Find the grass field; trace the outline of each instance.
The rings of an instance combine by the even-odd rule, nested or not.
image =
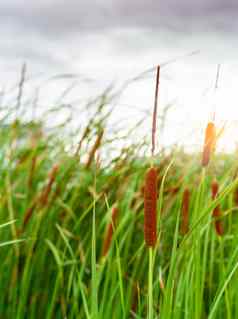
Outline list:
[[[201,166],[201,153],[189,154],[179,149],[155,153],[153,164],[157,172],[157,240],[154,249],[148,249],[144,240],[144,189],[145,172],[151,166],[150,145],[144,140],[129,145],[107,135],[107,120],[110,113],[105,111],[105,95],[95,101],[95,113],[84,126],[73,135],[67,134],[62,138],[64,128],[59,126],[49,131],[45,130],[44,123],[3,117],[0,122],[0,261],[0,292],[0,318],[103,318],[158,318],[167,319],[238,318],[238,200],[237,155],[216,154],[205,168]],[[220,191],[212,197],[212,185],[216,179]],[[135,127],[127,133],[129,138],[141,128]],[[69,141],[77,141],[69,149]]]

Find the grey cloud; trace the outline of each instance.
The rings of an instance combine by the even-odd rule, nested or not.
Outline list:
[[[26,3],[24,0],[13,0],[8,3],[0,4],[0,21],[4,22],[13,23],[25,28],[30,28],[39,32],[60,37],[72,32],[86,31],[92,29],[106,29],[116,27],[137,27],[157,29],[165,28],[177,31],[192,31],[209,29],[212,30],[231,31],[237,29],[236,16],[236,12],[238,12],[238,2],[235,0],[202,0],[198,1],[188,0],[166,0],[162,1],[148,0],[88,0],[82,1],[70,0],[66,1],[60,0],[54,0],[48,1],[44,0]]]

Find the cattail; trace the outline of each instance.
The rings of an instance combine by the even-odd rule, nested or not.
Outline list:
[[[148,247],[153,247],[156,245],[157,235],[157,189],[158,177],[157,179],[158,171],[156,168],[152,167],[146,172],[144,188],[144,236],[145,242]],[[157,117],[158,101],[159,86],[160,74],[160,67],[158,64],[157,68],[155,93],[154,106],[152,121],[151,147],[151,153],[152,159],[154,156],[156,141]]]
[[[181,228],[181,232],[184,236],[189,230],[189,215],[190,197],[190,190],[187,188],[186,188],[183,193],[182,202],[182,215]]]
[[[56,166],[55,164],[49,174],[49,180],[46,186],[43,190],[40,197],[40,202],[41,206],[46,206],[48,202],[49,195],[51,191],[53,184],[56,178],[57,173],[59,168],[59,167],[56,163]]]
[[[140,293],[140,288],[139,283],[137,280],[134,284],[133,282],[132,295],[131,310],[132,314],[136,314],[137,310],[139,297]]]
[[[59,166],[58,165],[54,165],[49,175],[49,179],[48,183],[44,189],[42,191],[40,195],[36,197],[32,204],[26,211],[24,215],[22,231],[24,231],[25,228],[32,216],[34,211],[39,203],[42,207],[45,206],[48,202],[48,198],[52,188],[53,183],[54,183]]]
[[[220,219],[217,219],[221,217],[221,213],[220,206],[218,205],[214,208],[213,212],[213,216],[215,219],[215,228],[217,235],[221,236],[222,234],[223,236],[223,229],[222,224]],[[212,194],[212,199],[215,200],[217,198],[219,189],[219,185],[217,181],[213,181],[211,186]]]
[[[238,205],[238,187],[234,190],[233,201],[234,199],[234,203],[237,207]]]
[[[117,207],[113,207],[112,210],[112,212],[111,221],[107,227],[104,239],[103,247],[102,252],[102,256],[106,256],[110,248],[112,240],[112,238],[118,214],[119,211]]]
[[[27,209],[24,215],[23,222],[23,226],[22,230],[23,232],[25,228],[32,216],[35,209],[37,205],[37,201],[38,199],[39,198],[35,199],[31,206]]]
[[[95,156],[96,151],[97,151],[101,144],[104,132],[103,128],[99,133],[95,142],[89,154],[88,159],[85,166],[86,166],[87,170],[89,168]]]
[[[89,122],[89,123],[86,127],[80,140],[78,144],[78,146],[76,150],[75,155],[78,156],[82,146],[83,142],[87,137],[89,135],[90,131],[91,122]]]
[[[157,224],[157,170],[153,167],[152,167],[147,171],[145,179],[144,198],[144,235],[145,241],[147,246],[152,247],[156,246],[157,234],[157,230],[156,232]]]
[[[205,167],[209,164],[210,158],[213,151],[215,147],[216,137],[216,130],[215,126],[213,122],[209,122],[207,125],[205,134],[205,138],[203,151],[202,162],[202,166]]]

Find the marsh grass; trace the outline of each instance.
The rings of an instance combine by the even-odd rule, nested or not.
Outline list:
[[[236,158],[232,155],[220,154],[215,155],[207,168],[201,168],[201,154],[187,154],[179,149],[155,154],[153,163],[158,171],[157,208],[157,241],[153,251],[145,246],[143,229],[144,217],[142,189],[145,174],[152,161],[145,156],[150,150],[146,139],[137,144],[125,142],[110,158],[108,154],[117,143],[117,136],[109,136],[106,131],[111,110],[104,94],[94,100],[94,111],[87,124],[74,134],[62,139],[62,126],[47,131],[43,122],[26,121],[6,116],[0,119],[0,239],[1,277],[0,318],[104,318],[143,318],[182,319],[201,318],[218,319],[238,317],[238,279],[237,275],[238,261],[238,222],[236,197],[238,187]],[[105,256],[101,256],[105,234],[115,202],[119,211],[108,251]],[[181,234],[180,230],[183,193],[184,188],[190,189],[189,214],[189,229]],[[225,231],[222,237],[216,235],[212,213],[218,205],[222,210],[222,221]],[[219,195],[211,198],[211,185],[214,175],[219,183]],[[141,127],[135,126],[124,138],[129,139]],[[102,156],[101,165],[97,163],[96,156],[99,151]],[[76,141],[69,150],[68,142],[71,138]],[[49,174],[58,162],[57,172]],[[21,105],[22,97],[17,103]]]

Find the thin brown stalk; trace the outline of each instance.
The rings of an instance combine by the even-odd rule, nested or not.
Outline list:
[[[157,68],[156,81],[155,95],[154,104],[153,116],[152,127],[152,147],[151,151],[153,157],[154,155],[155,148],[156,142],[156,136],[157,118],[158,100],[159,87],[160,71],[160,67],[158,64]]]

